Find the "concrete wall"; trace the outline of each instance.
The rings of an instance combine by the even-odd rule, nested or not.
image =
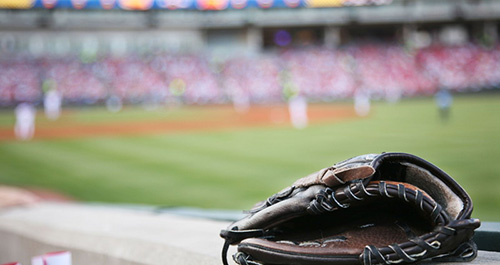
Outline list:
[[[163,264],[220,264],[220,253],[223,241],[218,235],[221,229],[227,227],[228,223],[194,218],[190,218],[167,214],[157,214],[149,212],[73,204],[56,204],[44,203],[32,207],[3,209],[0,213],[0,264],[16,261],[25,265],[31,263],[31,257],[49,252],[65,250],[72,251],[73,265],[102,264],[110,265]]]

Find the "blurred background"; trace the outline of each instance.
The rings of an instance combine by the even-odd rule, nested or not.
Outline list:
[[[124,0],[0,0],[0,185],[19,187],[33,192],[77,201],[172,207],[180,206],[213,209],[247,209],[305,175],[350,157],[362,154],[395,151],[412,153],[432,162],[455,178],[471,195],[475,204],[475,217],[488,221],[500,221],[500,116],[500,1],[489,0]]]

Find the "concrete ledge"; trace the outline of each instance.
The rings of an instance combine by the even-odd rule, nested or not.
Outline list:
[[[177,214],[161,212],[92,205],[68,203],[41,203],[33,206],[4,209],[0,211],[0,264],[15,261],[20,262],[24,265],[31,265],[31,257],[53,251],[68,250],[72,252],[74,265],[100,264],[105,265],[129,265],[162,264],[189,265],[193,264],[202,265],[221,264],[220,253],[223,242],[219,237],[219,231],[230,223],[226,221],[216,221],[198,217],[181,216]],[[477,259],[468,265],[500,264],[500,253],[496,252],[480,251]],[[234,253],[234,249],[230,249],[230,253]]]
[[[223,242],[218,235],[221,228],[226,227],[229,223],[208,220],[183,217],[166,214],[161,215],[139,211],[75,204],[65,204],[43,203],[31,207],[4,209],[0,213],[0,264],[13,261],[18,261],[25,265],[31,264],[31,257],[52,251],[67,250],[72,252],[73,264],[208,264],[220,264],[220,252]]]

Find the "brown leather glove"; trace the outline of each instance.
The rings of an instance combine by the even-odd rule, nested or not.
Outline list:
[[[449,175],[430,163],[413,155],[402,153],[384,153],[359,156],[336,164],[298,180],[292,185],[255,206],[246,217],[230,225],[227,230],[221,230],[221,236],[226,240],[222,253],[223,264],[227,264],[227,252],[230,245],[238,245],[238,252],[232,256],[236,263],[243,265],[274,264],[362,264],[366,265],[379,264],[404,264],[431,259],[437,261],[471,261],[477,256],[477,247],[471,239],[475,230],[480,224],[479,219],[471,219],[472,207],[471,198]]]

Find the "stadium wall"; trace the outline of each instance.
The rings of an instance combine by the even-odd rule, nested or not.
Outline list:
[[[88,30],[57,30],[43,29],[41,30],[9,31],[4,30],[0,32],[0,46],[5,52],[27,51],[33,55],[64,55],[78,51],[91,53],[95,53],[98,51],[102,53],[119,55],[143,49],[154,49],[158,47],[170,51],[185,51],[187,52],[201,49],[204,44],[204,38],[201,31],[192,29],[171,29],[167,31],[154,29],[138,30],[108,30],[110,29],[96,31]]]
[[[454,23],[460,25],[467,23],[481,23],[478,30],[488,32],[496,40],[498,33],[498,22],[500,18],[500,1],[488,0],[477,1],[427,0],[418,1],[393,1],[391,5],[335,8],[282,8],[266,9],[250,8],[239,10],[209,11],[189,10],[151,10],[145,11],[52,9],[0,10],[0,51],[12,52],[46,46],[49,53],[56,51],[53,47],[82,46],[86,43],[91,47],[97,40],[99,48],[110,49],[140,49],[160,47],[165,50],[186,52],[199,51],[205,48],[209,50],[222,50],[226,53],[239,53],[243,51],[252,54],[260,52],[263,45],[263,32],[269,28],[320,27],[323,32],[321,43],[330,48],[342,42],[341,30],[354,26],[365,27],[396,25],[400,31],[404,31],[403,38],[411,38],[418,29],[428,24],[435,28],[436,24]],[[126,48],[121,47],[119,42],[126,43]]]

